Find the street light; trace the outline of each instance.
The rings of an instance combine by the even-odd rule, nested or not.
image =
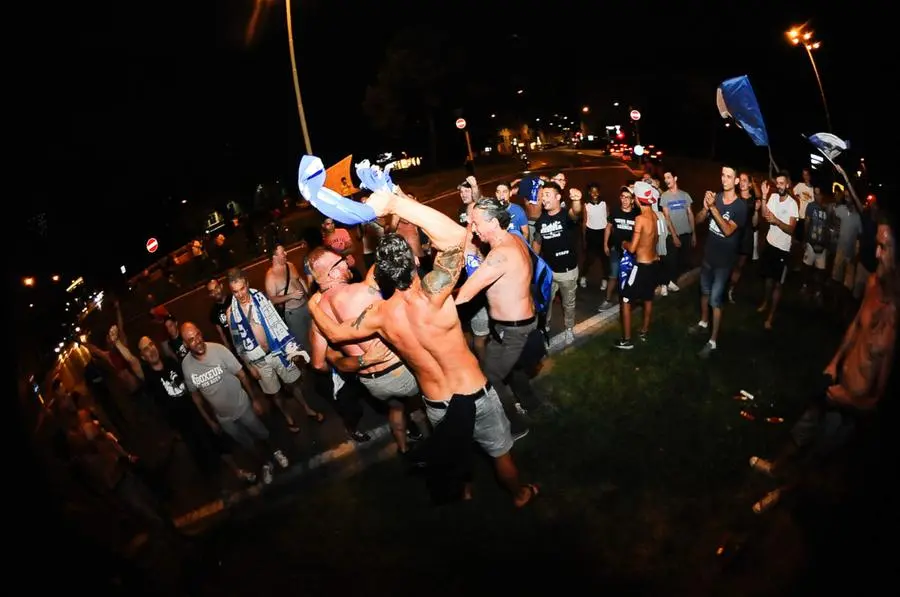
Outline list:
[[[589,113],[590,109],[589,110],[589,106],[585,106],[582,108],[582,112],[585,113]]]
[[[58,275],[53,275],[52,277],[52,281],[55,282],[59,282],[60,278],[60,276]]]
[[[832,129],[830,115],[824,90],[818,69],[812,52],[821,48],[821,42],[813,40],[813,31],[805,29],[805,25],[797,27],[794,27],[786,33],[791,43],[796,46],[802,45],[806,51],[810,60],[819,88],[825,112],[828,129],[830,133]]]
[[[35,284],[35,279],[32,277],[25,277],[23,280],[23,285],[27,287],[33,287]]]

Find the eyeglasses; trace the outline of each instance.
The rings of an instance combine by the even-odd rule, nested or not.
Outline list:
[[[341,256],[339,260],[334,263],[329,269],[328,272],[329,274],[342,263],[346,262],[347,259],[346,256]]]

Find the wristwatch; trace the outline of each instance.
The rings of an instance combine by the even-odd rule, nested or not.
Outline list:
[[[358,365],[360,369],[364,368],[365,367],[364,360],[364,355],[359,355],[358,358]]]

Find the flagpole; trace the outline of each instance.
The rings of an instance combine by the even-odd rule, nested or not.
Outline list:
[[[292,69],[293,83],[296,99],[299,117],[305,144],[306,154],[313,155],[300,91],[295,53],[291,11],[291,0],[285,0],[287,28],[290,54]]]

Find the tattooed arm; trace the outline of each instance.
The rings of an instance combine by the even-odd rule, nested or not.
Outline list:
[[[310,313],[316,325],[322,334],[333,344],[340,344],[345,342],[362,340],[376,335],[380,332],[382,324],[382,317],[380,308],[385,301],[379,301],[370,305],[359,314],[355,319],[346,321],[342,324],[337,322],[324,312],[319,304],[322,295],[317,292],[308,303]]]
[[[498,248],[490,251],[486,259],[472,275],[470,275],[460,289],[455,299],[456,304],[460,304],[465,303],[471,300],[483,290],[498,280],[506,271],[508,259],[504,248]]]

